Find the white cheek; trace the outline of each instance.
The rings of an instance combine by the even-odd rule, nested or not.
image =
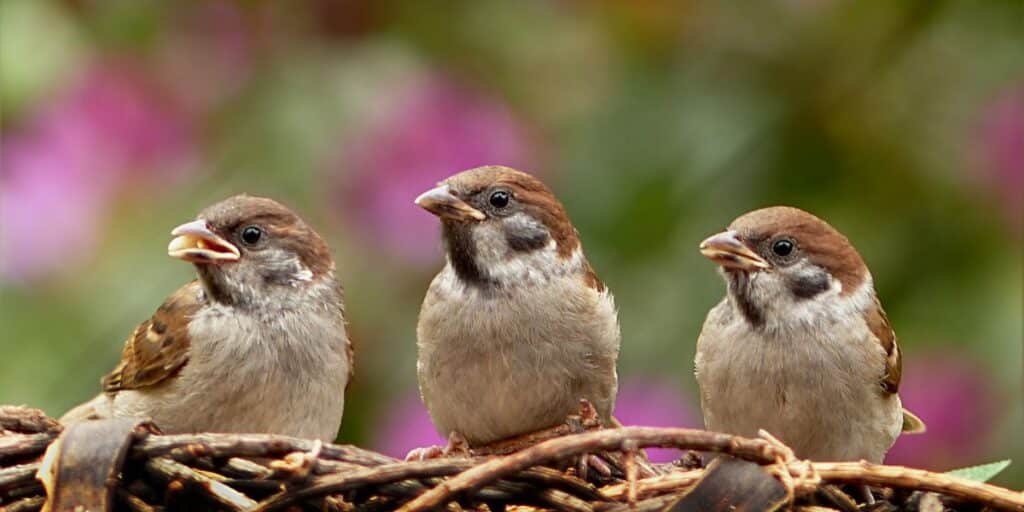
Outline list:
[[[770,331],[786,333],[808,330],[833,329],[836,323],[859,317],[858,313],[873,305],[873,288],[870,276],[852,293],[847,296],[842,296],[843,288],[841,281],[829,276],[829,289],[809,299],[798,298],[788,289],[788,285],[783,278],[776,273],[768,272],[760,272],[754,276],[754,299],[765,313],[766,328]],[[801,262],[789,270],[800,275],[810,277],[819,271],[807,262]]]
[[[584,258],[581,250],[578,246],[569,258],[559,256],[557,242],[550,237],[545,246],[535,250],[522,252],[513,250],[508,243],[505,229],[509,227],[523,231],[536,230],[546,230],[542,223],[523,213],[517,213],[503,220],[504,225],[494,222],[481,223],[472,229],[471,236],[476,250],[475,259],[477,266],[485,272],[487,278],[507,286],[517,286],[549,282],[553,277],[562,276],[578,271],[582,268]],[[463,287],[449,266],[437,277],[447,289],[459,289]]]
[[[294,274],[294,280],[306,282],[311,281],[313,277],[313,273],[309,269],[304,267],[300,264],[301,269]]]

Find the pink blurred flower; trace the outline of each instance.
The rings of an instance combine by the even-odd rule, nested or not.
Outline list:
[[[411,203],[415,197],[444,178],[459,171],[486,164],[501,164],[531,171],[531,153],[524,130],[505,106],[445,81],[428,79],[408,89],[397,101],[397,107],[371,129],[346,146],[341,166],[353,173],[353,183],[345,185],[346,216],[359,222],[353,223],[389,251],[415,263],[432,260],[438,253],[437,220]]]
[[[979,459],[985,450],[994,426],[997,395],[984,371],[956,355],[935,353],[930,355],[920,354],[906,361],[900,391],[903,406],[918,415],[927,425],[927,433],[901,436],[886,457],[886,463],[940,470],[987,462]]]
[[[138,74],[120,66],[99,66],[88,71],[80,81],[29,120],[18,134],[5,134],[0,141],[0,277],[11,282],[28,281],[69,265],[69,255],[77,259],[91,251],[102,212],[112,193],[127,182],[154,178],[165,180],[174,176],[170,171],[184,168],[168,165],[179,161],[191,148],[190,135],[186,121]]]
[[[625,425],[699,427],[700,418],[686,398],[676,387],[664,382],[648,379],[633,378],[624,380],[620,387],[615,415]],[[372,441],[373,449],[395,457],[404,457],[411,449],[435,445],[444,445],[447,441],[437,433],[417,393],[409,393],[397,399],[385,413],[375,430],[378,433]],[[652,460],[659,462],[670,461],[678,458],[679,452],[672,450],[648,450]]]
[[[395,399],[379,421],[377,426],[374,430],[375,434],[371,442],[372,449],[384,454],[399,458],[403,458],[412,449],[436,445],[443,446],[448,442],[438,434],[417,391],[410,391]]]
[[[999,197],[1010,222],[1017,233],[1024,224],[1024,85],[1017,85],[999,97],[985,109],[981,123],[979,147],[981,161],[985,171],[983,175],[984,179]]]

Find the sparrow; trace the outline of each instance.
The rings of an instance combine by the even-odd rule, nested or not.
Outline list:
[[[879,464],[901,432],[923,432],[924,422],[902,407],[898,393],[901,376],[901,354],[896,337],[873,286],[872,276],[860,255],[846,237],[824,221],[798,208],[779,206],[752,211],[736,219],[726,230],[702,241],[699,251],[719,266],[727,285],[727,296],[709,312],[698,340],[695,365],[706,429],[752,437],[762,428],[789,445],[800,458],[833,461],[864,460]]]
[[[485,166],[455,174],[416,198],[414,203],[440,218],[447,262],[431,283],[422,304],[417,326],[418,378],[421,395],[436,428],[444,437],[457,433],[471,448],[561,424],[580,408],[581,399],[589,401],[608,425],[617,393],[616,365],[621,337],[613,297],[585,258],[578,234],[562,205],[542,182],[531,175],[503,166]]]
[[[352,348],[346,333],[342,289],[335,277],[335,266],[327,246],[317,233],[290,209],[271,199],[240,194],[204,209],[195,220],[172,229],[168,255],[194,264],[198,277],[171,294],[150,318],[137,326],[127,339],[118,365],[101,380],[102,394],[70,411],[60,420],[65,423],[111,417],[149,417],[166,433],[220,432],[269,433],[333,441],[338,433],[344,408],[344,393],[352,370]]]

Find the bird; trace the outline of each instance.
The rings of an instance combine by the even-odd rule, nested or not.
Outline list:
[[[344,394],[353,366],[353,349],[346,332],[342,288],[335,276],[335,265],[326,244],[316,232],[295,213],[275,200],[242,194],[225,199],[201,211],[195,220],[173,228],[167,254],[193,264],[198,278],[174,291],[149,319],[138,325],[126,339],[119,364],[101,380],[102,393],[69,411],[60,420],[66,424],[93,419],[125,417],[151,419],[164,433],[226,432],[231,433],[269,433],[333,441],[339,432],[344,406]]]
[[[604,422],[610,422],[617,391],[617,361],[621,337],[614,298],[587,261],[577,232],[562,205],[547,186],[532,175],[503,166],[490,165],[464,171],[450,177],[415,199],[415,204],[439,217],[446,257],[444,266],[431,282],[422,303],[417,326],[417,372],[421,396],[440,435],[450,437],[453,433],[473,448],[561,424],[580,408],[581,400],[590,402]]]
[[[699,252],[718,265],[727,285],[727,295],[708,313],[697,343],[695,370],[706,429],[753,438],[762,428],[792,448],[798,457],[824,461],[864,461],[880,463],[901,432],[923,432],[924,422],[903,408],[898,394],[903,363],[897,339],[874,288],[873,278],[859,253],[842,233],[812,214],[786,205],[751,211],[734,220],[727,229],[702,241]]]

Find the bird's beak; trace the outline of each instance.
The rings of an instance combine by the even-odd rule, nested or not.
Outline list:
[[[240,257],[240,252],[238,248],[212,231],[205,220],[196,220],[179,226],[173,229],[171,233],[174,237],[168,247],[168,255],[187,261],[195,263],[217,263],[238,261]]]
[[[454,195],[447,184],[443,184],[437,187],[427,191],[417,197],[414,202],[419,206],[443,219],[459,221],[482,221],[487,218],[484,213],[474,208]]]
[[[724,268],[746,271],[756,271],[770,268],[770,264],[741,241],[735,231],[728,230],[712,236],[702,241],[699,247],[701,253],[706,257]]]

